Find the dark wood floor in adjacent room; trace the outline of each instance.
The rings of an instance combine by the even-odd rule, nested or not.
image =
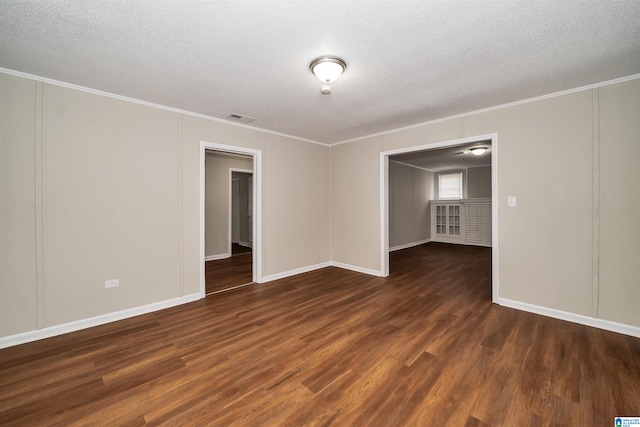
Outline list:
[[[194,303],[37,342],[0,350],[0,426],[84,425],[91,426],[193,425],[198,426],[327,426],[610,426],[615,415],[640,415],[640,339],[492,305],[490,301],[490,249],[432,243],[392,253],[390,278],[378,278],[330,267],[263,285],[254,285],[214,295]]]
[[[232,256],[224,259],[208,261],[205,264],[205,277],[206,281],[205,290],[206,295],[252,283],[252,259],[253,255],[251,249],[234,243],[232,246]]]

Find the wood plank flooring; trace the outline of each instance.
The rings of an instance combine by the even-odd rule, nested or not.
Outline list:
[[[205,294],[207,295],[250,283],[252,283],[252,253],[251,249],[237,244],[233,244],[232,249],[233,256],[225,259],[208,261],[205,264]]]
[[[490,249],[432,243],[391,253],[391,277],[379,278],[331,267],[265,284],[255,285],[217,294],[193,303],[41,341],[0,350],[0,426],[228,426],[611,426],[615,415],[640,416],[640,339],[496,306],[490,303]]]

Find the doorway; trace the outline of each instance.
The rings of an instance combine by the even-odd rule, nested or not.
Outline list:
[[[261,263],[261,200],[262,196],[261,151],[209,142],[201,142],[200,151],[200,265],[201,269],[200,290],[202,298],[213,290],[207,283],[214,271],[217,275],[215,292],[261,282],[262,278]],[[233,224],[233,195],[234,179],[237,179],[237,188],[238,198],[236,215],[238,220],[236,225]],[[237,230],[237,253],[242,251],[244,258],[234,257],[233,232],[234,226]],[[218,168],[210,169],[212,157],[216,158]],[[233,279],[233,274],[243,271],[241,279]],[[216,184],[210,184],[214,174]],[[244,202],[239,194],[244,192]]]
[[[491,265],[492,277],[491,287],[492,301],[497,302],[499,298],[498,265],[499,255],[498,236],[498,147],[497,134],[489,134],[474,137],[464,138],[381,152],[380,157],[380,217],[381,237],[380,254],[381,276],[385,277],[389,275],[389,258],[390,240],[389,231],[390,209],[389,181],[390,157],[439,149],[452,149],[474,143],[487,142],[491,149],[491,200],[490,204],[491,216]]]

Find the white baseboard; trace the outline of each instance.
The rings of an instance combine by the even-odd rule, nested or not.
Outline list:
[[[640,327],[633,326],[610,321],[577,314],[549,308],[511,300],[502,298],[498,298],[498,304],[504,306],[545,316],[580,324],[640,338]]]
[[[279,273],[277,273],[259,278],[259,283],[264,283],[288,277],[296,275],[327,267],[331,265],[329,262],[326,262],[317,264],[303,267]]]
[[[252,248],[252,244],[248,242],[238,242],[238,245],[245,247]]]
[[[332,261],[328,265],[345,269],[362,273],[370,275],[380,277],[384,277],[380,271],[361,267],[343,263]]]
[[[396,246],[389,248],[390,252],[409,248],[431,242],[431,239],[427,239],[419,241]]]
[[[181,297],[175,298],[146,305],[93,317],[72,322],[48,327],[42,329],[25,332],[0,338],[0,348],[4,348],[26,343],[52,337],[116,321],[121,320],[191,302],[195,301],[201,298],[200,292]]]
[[[206,261],[204,262],[209,261],[224,259],[232,257],[231,256],[231,254],[227,253],[222,253],[224,254],[219,254],[207,256],[206,255],[204,259]]]
[[[332,261],[331,261],[303,267],[262,277],[259,281],[259,283],[264,283],[296,275],[331,266],[358,272],[379,277],[383,277],[380,271]]]
[[[43,339],[96,326],[188,303],[201,299],[200,292],[184,296],[107,314],[59,325],[48,327],[38,330],[30,331],[0,338],[0,349]],[[554,318],[640,338],[640,327],[633,326],[563,311],[502,298],[498,298],[497,302],[499,305]],[[296,275],[331,266],[380,277],[382,272],[374,270],[338,262],[330,261],[291,270],[262,277],[259,283],[264,283]]]

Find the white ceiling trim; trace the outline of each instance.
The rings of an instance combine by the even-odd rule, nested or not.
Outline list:
[[[588,90],[595,89],[636,79],[640,79],[640,74],[636,74],[624,77],[584,86],[526,99],[468,112],[416,124],[381,132],[368,135],[347,140],[332,144],[330,146],[334,146],[390,134],[401,131],[417,128],[450,120],[502,109],[538,101],[544,100]]]
[[[212,121],[224,124],[256,131],[263,133],[280,136],[310,143],[326,146],[331,146],[328,144],[300,137],[269,130],[248,125],[201,114],[164,105],[158,104],[129,97],[86,87],[30,74],[0,67],[0,73],[28,79],[57,86],[77,90],[83,92],[111,98],[146,106],[198,118]]]
[[[400,161],[396,160],[393,160],[390,156],[389,160],[390,162],[403,165],[409,167],[426,171],[433,173],[437,173],[427,168],[426,168],[414,165]]]
[[[280,136],[327,147],[331,147],[403,131],[417,128],[450,120],[502,109],[529,103],[608,86],[640,78],[640,73],[624,77],[575,88],[517,101],[446,117],[429,121],[350,139],[330,144],[265,129],[184,110],[103,91],[39,76],[0,67],[1,73],[62,87],[142,105],[203,119],[273,135]]]
[[[290,0],[219,0],[189,4],[179,0],[120,2],[89,0],[80,2],[0,0],[0,67],[166,106],[209,120],[226,120],[231,112],[257,118],[247,126],[308,142],[333,144],[469,112],[640,73],[640,10],[634,0],[605,1],[599,0],[510,1],[496,0],[410,1]],[[320,84],[309,69],[311,59],[327,55],[345,58],[348,70],[334,84],[332,96],[319,94]]]

